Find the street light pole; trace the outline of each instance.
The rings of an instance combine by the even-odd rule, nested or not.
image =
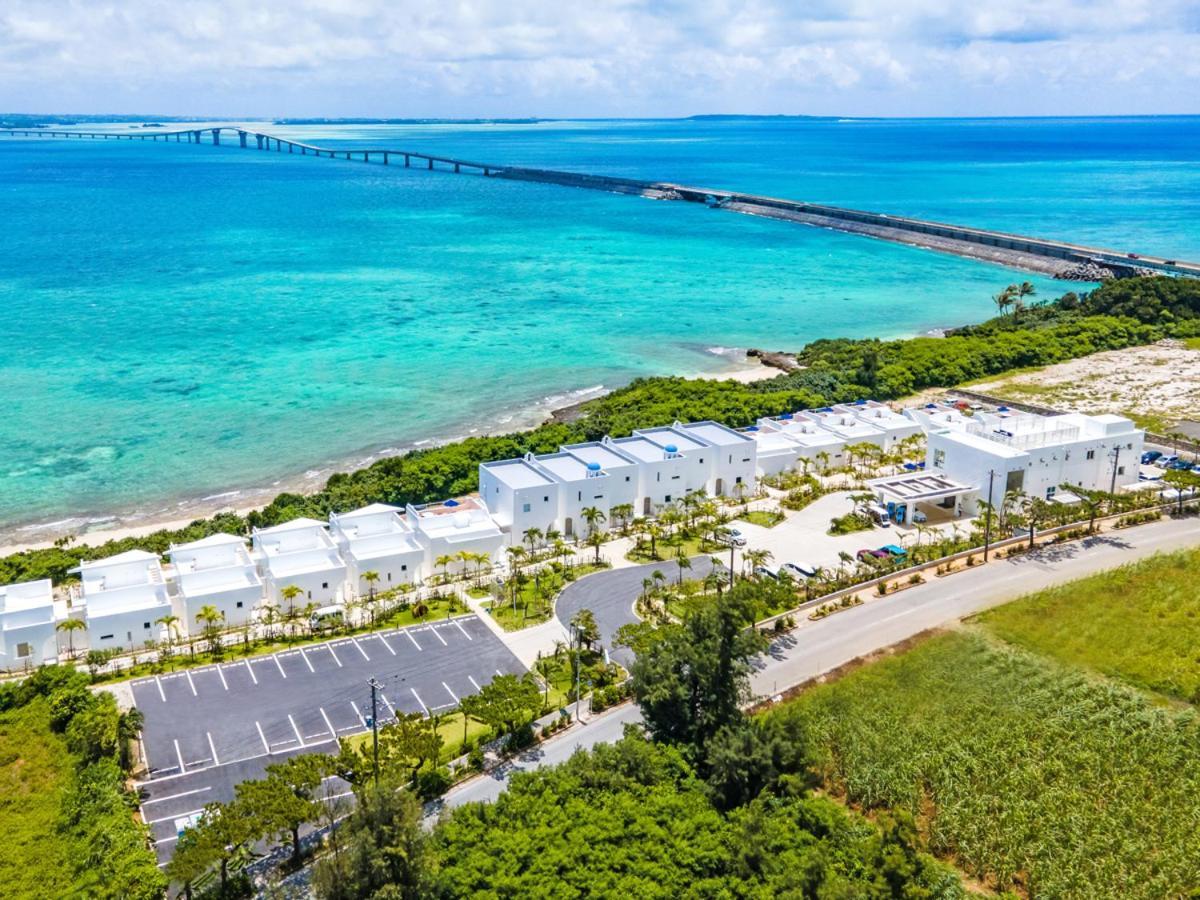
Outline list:
[[[580,667],[579,651],[578,647],[580,643],[578,639],[579,631],[578,627],[573,624],[571,626],[572,643],[576,646],[573,656],[575,672],[575,691],[576,695],[575,708],[575,721],[580,722],[580,680],[581,676]]]
[[[983,560],[986,564],[989,558],[991,530],[991,524],[993,508],[993,486],[995,471],[989,469],[989,477],[988,496],[985,523],[984,548]]]
[[[377,703],[377,694],[381,686],[373,676],[368,683],[371,690],[372,732],[373,754],[373,771],[375,788],[378,788],[379,772],[378,745],[378,726]]]

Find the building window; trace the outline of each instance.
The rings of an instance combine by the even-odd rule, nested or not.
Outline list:
[[[144,622],[144,626],[143,626],[145,630],[149,630],[151,627],[151,623],[149,622]]]
[[[1086,460],[1094,460],[1095,456],[1095,450],[1088,450],[1086,453]]]
[[[582,494],[580,490],[578,493],[577,491],[577,500],[580,501],[582,500]]]
[[[661,472],[657,472],[659,473],[656,473],[656,480],[657,482],[661,482]]]
[[[402,564],[401,569],[402,573],[403,572],[407,571],[407,564]],[[390,574],[389,572],[389,576],[390,578]]]
[[[630,476],[626,475],[628,476],[625,476],[625,480],[627,483],[631,481]]]
[[[602,494],[600,495],[594,495],[594,500],[602,500],[604,499],[604,495]]]
[[[742,476],[738,476],[734,479],[736,484],[741,484],[743,481]]]
[[[673,501],[671,495],[665,495],[665,503],[669,503]]]
[[[548,497],[550,496],[544,496],[543,500],[548,503],[550,498]]]
[[[240,609],[243,608],[243,601],[237,601],[236,604],[236,608]]]
[[[32,656],[32,648],[30,644],[26,642],[21,642],[17,644],[17,650],[16,654],[17,658],[25,659]]]
[[[700,464],[702,464],[704,463],[704,459],[702,458],[700,458],[699,461]]]
[[[531,512],[531,507],[529,503],[522,504],[522,512],[527,513]]]
[[[1046,489],[1045,497],[1047,501],[1052,500],[1055,495],[1056,491],[1056,486],[1051,486]]]
[[[101,635],[99,639],[103,641],[106,640],[112,640],[114,636],[113,634],[109,634],[105,635]]]
[[[1119,466],[1117,472],[1118,475],[1124,475],[1125,473],[1125,467],[1123,466]]]
[[[328,582],[323,582],[322,585],[322,589],[328,589]]]
[[[936,468],[944,468],[945,456],[945,451],[941,449],[935,449],[933,456],[933,466]]]

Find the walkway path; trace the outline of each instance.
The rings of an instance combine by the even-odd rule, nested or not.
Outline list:
[[[1043,588],[1143,559],[1156,553],[1200,546],[1200,518],[1162,521],[1062,545],[1051,545],[1025,556],[1001,560],[942,579],[935,579],[896,595],[813,622],[805,620],[798,629],[774,642],[751,681],[755,696],[769,696],[921,632]],[[625,724],[640,722],[640,710],[627,704],[549,741],[505,771],[462,784],[446,795],[445,804],[451,807],[474,801],[489,801],[498,796],[511,772],[559,763],[576,750],[619,739]],[[614,580],[620,570],[595,574],[577,583],[594,582],[589,592],[590,609],[614,632],[623,610],[628,610],[628,621],[632,621],[632,596],[619,591],[631,586]],[[633,590],[640,589],[640,577]]]

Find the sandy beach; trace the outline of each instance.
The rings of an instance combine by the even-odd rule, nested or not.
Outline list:
[[[414,441],[410,444],[363,452],[337,464],[324,465],[284,478],[265,486],[229,490],[203,498],[181,500],[156,512],[137,511],[100,516],[81,517],[54,522],[26,524],[0,528],[0,556],[50,547],[60,538],[71,537],[78,543],[97,545],[113,540],[145,536],[160,530],[176,530],[221,512],[232,512],[243,516],[266,505],[282,492],[308,493],[320,489],[332,473],[364,468],[381,458],[401,454],[417,448],[441,445],[479,434],[511,432],[535,427],[560,411],[559,404],[571,400],[569,409],[608,393],[610,389],[598,386],[550,396],[513,414],[502,417],[495,428]],[[710,380],[731,380],[746,383],[777,377],[780,371],[743,356],[730,370],[690,375],[685,377]]]

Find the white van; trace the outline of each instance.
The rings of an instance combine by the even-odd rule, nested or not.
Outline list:
[[[889,527],[891,523],[889,514],[886,508],[878,504],[872,504],[866,508],[866,513],[878,527]]]

